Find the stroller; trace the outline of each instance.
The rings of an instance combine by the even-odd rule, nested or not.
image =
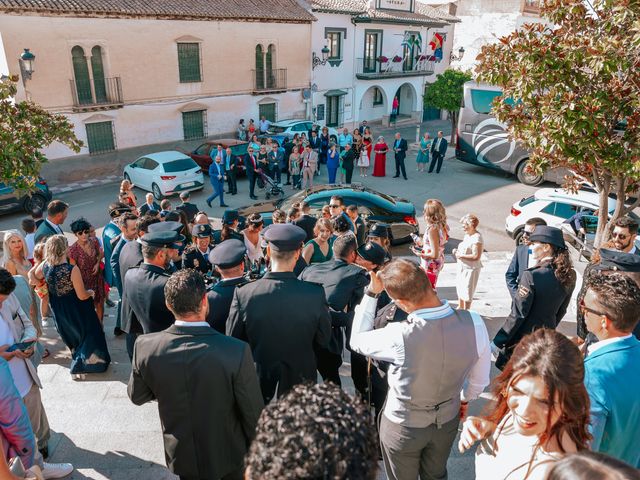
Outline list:
[[[285,192],[284,191],[279,184],[278,184],[268,175],[261,169],[257,170],[258,175],[257,180],[257,184],[258,188],[266,190],[265,197],[266,199],[270,199],[272,196],[276,197],[282,195],[284,196]]]

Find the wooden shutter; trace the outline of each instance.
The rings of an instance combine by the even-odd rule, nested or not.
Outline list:
[[[200,47],[198,43],[178,43],[178,60],[180,83],[201,82],[200,53]]]
[[[113,131],[113,124],[110,120],[106,122],[99,122],[86,124],[87,140],[89,151],[92,154],[106,152],[115,150],[115,141]]]
[[[74,73],[75,85],[78,102],[80,105],[93,103],[93,98],[91,90],[91,83],[87,64],[83,48],[79,46],[74,46],[72,49],[72,61]]]

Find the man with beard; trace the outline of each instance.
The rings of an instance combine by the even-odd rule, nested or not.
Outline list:
[[[637,221],[627,216],[620,218],[615,222],[611,236],[615,249],[621,252],[640,255],[640,250],[635,245],[635,241],[637,237],[638,229],[639,225]]]

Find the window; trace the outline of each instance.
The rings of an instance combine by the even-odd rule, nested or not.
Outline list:
[[[113,122],[109,121],[104,122],[99,122],[86,124],[87,141],[90,154],[101,153],[115,150],[115,139],[113,129]]]
[[[91,51],[91,63],[95,95],[96,103],[107,103],[107,95],[102,54],[102,50],[100,46],[94,46]]]
[[[259,104],[259,113],[258,117],[260,118],[264,117],[271,122],[275,122],[277,117],[276,116],[276,103],[267,103],[265,104]]]
[[[409,71],[413,70],[416,60],[416,56],[418,52],[417,39],[417,33],[409,32],[405,32],[405,39],[403,49],[403,56],[404,60],[403,65],[403,71]]]
[[[247,152],[247,150],[249,145],[248,143],[245,143],[237,145],[231,147],[232,153],[232,155],[239,156],[244,156]]]
[[[373,93],[373,106],[377,106],[385,104],[384,103],[384,99],[381,91],[379,88],[375,87]]]
[[[180,83],[201,82],[200,47],[199,43],[178,43],[178,62]]]
[[[336,127],[342,124],[342,119],[344,107],[344,103],[343,96],[327,96],[326,111],[326,125],[329,127]]]
[[[547,206],[542,209],[541,212],[544,213],[565,219],[567,219],[574,215],[577,212],[578,208],[576,205],[566,204],[567,203],[550,202]]]
[[[86,61],[84,49],[79,46],[74,46],[71,51],[72,55],[72,63],[74,72],[75,86],[75,91],[78,103],[81,105],[90,104],[93,102],[93,98],[91,90],[91,83],[88,66]]]
[[[206,137],[206,110],[196,110],[198,111],[182,112],[184,140],[188,140]]]
[[[319,104],[316,108],[316,121],[324,121],[325,117],[325,105],[323,104]]]
[[[304,123],[299,123],[301,124],[297,124],[292,127],[291,130],[297,132],[306,132],[308,129]]]
[[[341,38],[341,32],[337,31],[329,31],[326,36],[327,46],[330,51],[328,58],[330,60],[337,60],[342,59]]]
[[[381,46],[380,43],[381,32],[365,31],[363,70],[366,73],[376,72],[378,64],[377,60]]]
[[[148,158],[147,158],[144,165],[144,168],[148,170],[155,170],[159,165],[159,163],[152,159]]]
[[[194,169],[199,168],[197,164],[190,158],[182,158],[180,159],[174,160],[163,164],[163,168],[165,173],[173,173],[186,171]]]
[[[205,144],[200,145],[194,152],[195,154],[200,155],[208,155],[210,145],[205,143]]]
[[[472,105],[473,109],[476,113],[487,114],[491,113],[492,103],[494,99],[503,93],[500,91],[489,90],[471,89],[471,93]]]

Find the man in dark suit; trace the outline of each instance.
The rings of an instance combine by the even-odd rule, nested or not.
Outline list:
[[[138,266],[143,262],[142,247],[141,239],[148,231],[151,224],[160,223],[159,219],[146,216],[140,216],[136,223],[136,235],[137,239],[135,241],[127,242],[122,246],[119,257],[119,277],[122,285],[123,284],[126,272],[131,268]]]
[[[220,274],[221,280],[212,287],[207,294],[210,308],[206,319],[210,326],[225,335],[227,320],[236,287],[248,283],[248,279],[244,276],[246,248],[243,241],[236,239],[229,239],[213,249],[209,255],[210,262],[215,266],[215,270]]]
[[[530,257],[530,246],[529,237],[535,230],[536,226],[541,225],[548,225],[544,219],[537,217],[533,217],[525,223],[521,245],[517,246],[509,266],[505,274],[506,283],[511,295],[512,299],[516,297],[518,289],[518,282],[520,277],[525,270],[535,265],[535,263],[529,261]]]
[[[193,223],[194,219],[196,215],[200,210],[197,205],[189,202],[190,198],[190,192],[186,191],[181,192],[179,196],[182,203],[180,205],[176,206],[176,210],[180,210],[184,211],[187,216],[188,223]]]
[[[345,144],[344,150],[341,154],[342,162],[342,166],[345,171],[345,184],[351,184],[353,172],[355,161],[355,154],[351,147],[351,144]]]
[[[131,211],[131,207],[124,203],[120,202],[115,202],[109,206],[109,211],[110,221],[104,228],[102,234],[102,240],[105,262],[105,266],[103,274],[105,282],[110,286],[115,286],[114,274],[113,273],[110,261],[113,251],[121,235],[121,231],[119,219],[124,213]]]
[[[399,132],[395,134],[395,139],[393,147],[395,153],[395,157],[396,173],[393,178],[398,178],[401,172],[404,179],[407,179],[405,164],[406,153],[408,148],[407,141],[401,137],[401,135]]]
[[[263,405],[251,351],[247,344],[220,334],[210,327],[205,321],[208,305],[205,282],[201,274],[193,270],[183,270],[170,277],[164,288],[164,296],[175,321],[164,331],[140,337],[135,346],[131,375],[128,386],[128,394],[133,404],[140,405],[156,399],[163,431],[167,467],[183,480],[218,479],[243,479],[243,459],[255,434],[255,430]]]
[[[34,244],[37,244],[56,234],[63,234],[61,226],[67,218],[69,205],[62,201],[58,200],[53,200],[48,204],[47,211],[47,217],[36,230],[34,238]]]
[[[147,193],[145,196],[145,203],[139,207],[139,212],[141,216],[145,215],[150,211],[160,212],[160,205],[157,203],[155,201],[152,193]]]
[[[355,227],[355,233],[358,246],[364,244],[366,240],[366,226],[364,221],[359,215],[358,209],[357,205],[349,205],[346,209],[346,213],[349,217],[353,223]]]
[[[443,161],[447,150],[448,144],[447,140],[443,136],[443,131],[438,131],[437,137],[431,146],[431,150],[432,159],[429,168],[428,173],[432,173],[436,166],[436,173],[440,173]]]
[[[251,146],[250,145],[244,157],[244,164],[249,184],[250,198],[253,200],[258,200],[254,193],[255,186],[256,182],[256,171],[258,168],[257,159]]]
[[[123,248],[127,243],[135,241],[137,237],[137,231],[136,227],[138,218],[133,212],[126,212],[121,216],[119,220],[121,231],[120,237],[113,250],[111,257],[109,261],[111,269],[113,273],[113,281],[119,295],[119,299],[117,305],[117,316],[116,325],[114,328],[114,335],[119,336],[125,332],[121,329],[121,301],[123,293],[122,288],[122,280],[120,266],[120,256]]]
[[[309,214],[310,210],[310,207],[308,203],[303,201],[301,203],[302,215],[298,219],[294,220],[293,224],[298,226],[304,230],[306,235],[305,243],[309,241],[315,237],[314,229],[317,219]]]
[[[226,154],[225,173],[227,178],[228,186],[228,193],[232,195],[236,195],[237,193],[236,170],[237,172],[237,158],[232,152],[231,148],[226,148]]]
[[[271,271],[267,272],[262,279],[236,288],[227,324],[227,334],[248,342],[251,346],[257,366],[263,398],[266,405],[275,396],[281,396],[296,384],[307,381],[315,383],[317,376],[314,346],[327,347],[331,336],[331,320],[325,295],[321,286],[298,280],[292,271],[301,253],[305,234],[301,228],[291,224],[273,224],[264,230],[264,239],[268,242],[267,253],[271,262]]]
[[[310,265],[299,276],[300,280],[316,283],[323,286],[330,309],[332,328],[332,336],[327,348],[316,347],[316,355],[318,366],[318,370],[325,381],[331,381],[341,386],[339,369],[342,363],[342,353],[344,346],[344,328],[351,325],[355,308],[360,302],[364,294],[364,289],[369,282],[369,276],[364,269],[354,264],[357,254],[357,246],[355,238],[350,235],[343,235],[335,239],[333,246],[333,259],[329,261]]]
[[[144,261],[140,266],[132,268],[125,274],[123,285],[122,314],[122,328],[127,334],[127,349],[131,359],[133,352],[133,346],[138,335],[161,331],[169,327],[173,322],[173,316],[165,304],[164,287],[170,276],[168,269],[173,254],[171,250],[178,251],[185,237],[172,231],[148,232],[141,240]]]

